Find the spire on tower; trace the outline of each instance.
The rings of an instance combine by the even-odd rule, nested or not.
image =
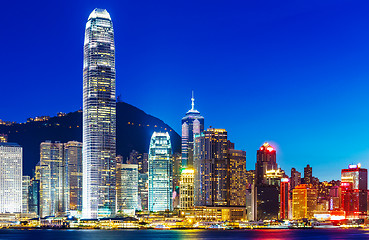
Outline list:
[[[192,95],[191,102],[192,100],[191,106],[192,104],[192,109],[190,110],[194,110],[194,100],[195,102],[194,95],[194,91],[192,91]]]

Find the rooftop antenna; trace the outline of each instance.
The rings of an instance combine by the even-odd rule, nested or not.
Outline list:
[[[192,98],[191,99],[192,103],[191,106],[192,104],[192,109],[190,110],[194,110],[194,99],[195,101],[194,96],[194,91],[192,91]]]

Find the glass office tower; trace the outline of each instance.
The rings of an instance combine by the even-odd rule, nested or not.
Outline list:
[[[0,143],[0,213],[22,213],[22,155],[23,150],[22,147],[15,143]]]
[[[115,173],[116,141],[116,116],[115,51],[113,26],[109,13],[104,9],[94,9],[90,15],[87,22],[85,31],[84,52],[83,77],[83,218],[94,218],[115,215]]]
[[[172,210],[172,164],[171,153],[172,153],[170,137],[168,132],[163,133],[159,132],[154,132],[151,138],[150,144],[149,155],[149,161],[148,165],[149,171],[149,211],[159,211]]]

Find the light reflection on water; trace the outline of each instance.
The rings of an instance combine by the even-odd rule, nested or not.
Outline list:
[[[290,230],[287,229],[283,230],[232,230],[228,231],[220,230],[161,230],[0,230],[0,240],[56,240],[129,240],[154,240],[161,239],[170,240],[174,239],[179,240],[185,240],[189,239],[196,240],[226,240],[231,239],[260,240],[280,240],[315,239],[319,240],[326,239],[338,240],[359,239],[369,239],[368,231],[362,230],[348,230],[336,229]]]

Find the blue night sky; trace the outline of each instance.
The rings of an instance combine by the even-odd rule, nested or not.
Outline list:
[[[256,151],[264,141],[271,141],[277,148],[277,163],[290,174],[290,167],[296,167],[300,172],[307,163],[313,167],[313,174],[322,180],[339,179],[341,169],[352,163],[361,162],[364,168],[369,168],[369,147],[368,142],[369,124],[369,1],[313,1],[155,1],[95,1],[66,0],[62,1],[3,1],[0,15],[1,37],[1,57],[0,61],[1,85],[0,120],[24,122],[28,116],[53,115],[60,111],[67,112],[78,110],[82,105],[82,70],[84,27],[90,12],[97,7],[107,9],[111,14],[115,30],[117,81],[117,94],[121,94],[123,100],[166,122],[180,134],[180,121],[190,106],[191,89],[195,91],[196,107],[205,118],[205,125],[227,129],[230,140],[236,143],[236,148],[247,151],[247,169],[253,169],[256,159]]]

